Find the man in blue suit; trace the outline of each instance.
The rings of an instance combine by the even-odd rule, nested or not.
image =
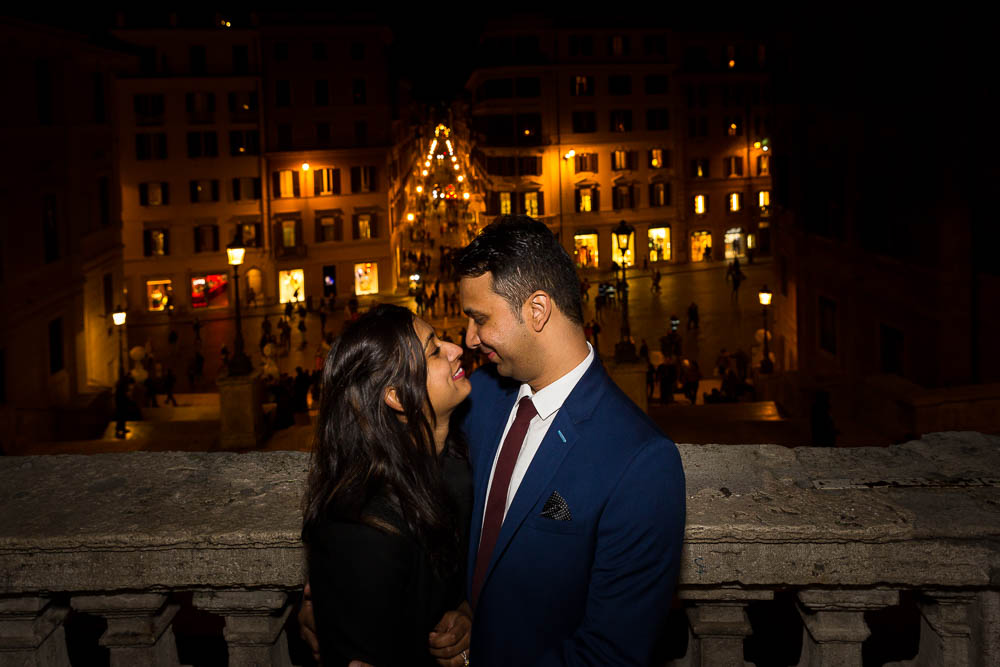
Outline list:
[[[578,279],[571,259],[545,225],[524,216],[498,219],[457,256],[462,306],[469,319],[466,342],[496,364],[474,374],[464,429],[469,439],[474,479],[474,503],[468,568],[469,597],[474,613],[469,659],[475,667],[545,665],[646,665],[670,603],[679,569],[685,514],[684,475],[676,447],[611,380],[585,337]]]

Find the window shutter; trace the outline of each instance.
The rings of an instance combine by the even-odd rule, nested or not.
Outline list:
[[[526,192],[515,192],[514,195],[514,200],[513,204],[514,208],[513,213],[518,214],[527,214],[526,203]]]
[[[253,187],[254,199],[261,200],[261,180],[258,176],[253,179]]]
[[[164,206],[169,204],[169,182],[160,182],[161,190],[161,197]]]
[[[323,177],[322,176],[323,171],[316,171],[313,176],[314,188],[314,195],[318,197],[321,193]]]
[[[378,190],[377,179],[377,168],[373,166],[369,167],[370,171],[369,185],[370,187],[369,191],[374,192]]]
[[[575,199],[574,210],[577,212],[581,212],[582,201],[581,200],[581,191],[579,187],[574,190]]]
[[[379,238],[378,229],[378,215],[375,213],[370,213],[370,230],[371,238]]]
[[[499,193],[494,191],[488,192],[487,203],[487,215],[494,216],[499,215],[500,206],[499,197]]]
[[[272,173],[272,197],[280,197],[284,194],[280,190],[280,172],[276,171]]]
[[[640,208],[640,197],[641,189],[638,184],[635,184],[630,187],[631,193],[631,208]]]
[[[148,184],[144,183],[139,183],[139,202],[141,206],[148,206]]]
[[[232,178],[232,196],[234,201],[240,201],[241,199],[240,178]]]
[[[343,241],[343,223],[342,218],[339,214],[335,217],[334,228],[334,241]]]
[[[586,169],[585,163],[587,156],[583,155],[576,155],[574,161],[575,169],[575,173],[579,173]]]
[[[293,177],[292,181],[293,187],[293,193],[294,197],[300,197],[299,171],[293,171]]]
[[[218,179],[213,179],[211,182],[211,193],[213,202],[218,202],[220,199],[220,184]]]
[[[254,239],[254,243],[253,247],[259,248],[262,247],[262,223],[254,223],[254,228],[255,232]]]
[[[628,151],[627,156],[628,169],[632,170],[637,170],[637,151]]]
[[[655,192],[656,187],[656,183],[650,183],[648,187],[650,207],[654,207],[659,206],[659,202],[657,200]]]
[[[735,165],[736,169],[737,176],[742,176],[744,172],[743,163],[743,158],[740,156],[734,158]]]
[[[542,191],[538,191],[537,196],[537,200],[538,212],[539,218],[545,214],[544,209],[544,194]]]
[[[331,186],[332,193],[337,195],[341,194],[341,181],[340,183],[341,176],[340,169],[332,169],[332,175],[331,179],[332,181]]]
[[[356,240],[360,237],[359,222],[359,214],[352,214],[352,239]]]
[[[361,184],[361,176],[360,167],[351,167],[351,192],[356,193],[360,192]]]
[[[612,205],[613,209],[617,210],[621,208],[620,203],[620,196],[619,191],[617,187],[612,187]]]
[[[213,225],[212,227],[213,247],[213,251],[219,251],[219,229],[218,225]]]
[[[196,226],[193,231],[194,231],[194,252],[198,253],[202,251],[201,240],[201,226]]]
[[[595,186],[592,191],[592,209],[595,213],[600,211],[600,193],[599,188]]]
[[[162,230],[163,236],[163,255],[170,255],[170,232],[167,228]]]
[[[198,203],[198,185],[197,181],[190,181],[190,190],[189,194],[191,203]]]
[[[672,189],[670,183],[664,183],[664,189],[663,202],[666,207],[672,205]]]
[[[323,237],[322,230],[321,216],[317,213],[314,218],[314,242],[321,242],[325,240]]]
[[[589,155],[589,160],[590,164],[589,171],[596,173],[599,171],[599,153],[593,153]]]
[[[705,198],[705,212],[708,213],[709,209],[709,205],[710,197],[706,193]]]
[[[152,247],[151,230],[143,230],[143,242],[144,256],[149,257],[152,253]]]

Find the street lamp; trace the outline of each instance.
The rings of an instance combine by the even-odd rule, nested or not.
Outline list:
[[[759,300],[762,306],[763,326],[763,356],[760,367],[760,372],[764,374],[768,374],[773,372],[773,363],[770,358],[769,347],[767,323],[767,311],[771,301],[772,293],[765,284],[758,294]]]
[[[626,256],[631,236],[634,232],[634,228],[623,219],[612,233],[617,237],[621,258],[622,277],[620,285],[620,297],[622,301],[622,314],[621,339],[616,346],[615,356],[616,362],[634,362],[638,360],[634,345],[631,340],[628,310],[628,290],[626,270]]]
[[[228,263],[233,266],[235,289],[236,321],[236,334],[234,354],[230,360],[228,368],[229,375],[234,376],[249,375],[252,370],[252,363],[244,351],[244,342],[242,332],[239,287],[238,267],[243,263],[246,250],[242,238],[242,230],[239,226],[232,242],[226,248]]]
[[[117,305],[112,315],[113,321],[115,326],[118,330],[119,334],[118,349],[119,347],[119,378],[124,377],[123,350],[123,336],[122,336],[127,313],[122,309],[120,305]]]

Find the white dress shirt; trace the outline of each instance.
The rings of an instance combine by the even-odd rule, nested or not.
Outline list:
[[[507,494],[504,512],[504,517],[541,443],[559,410],[570,394],[592,363],[595,355],[593,348],[588,341],[588,354],[583,361],[559,379],[534,394],[528,384],[521,384],[515,404],[510,413],[493,462],[486,496],[488,500],[498,458],[504,441],[516,415],[518,402],[525,396],[530,397],[537,413],[530,423],[513,470]]]

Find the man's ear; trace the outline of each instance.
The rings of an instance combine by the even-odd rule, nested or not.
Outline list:
[[[528,297],[525,308],[527,320],[532,329],[536,332],[542,332],[553,312],[554,304],[550,296],[544,291],[538,290]]]
[[[385,390],[384,397],[384,401],[393,411],[402,413],[404,411],[402,406],[398,399],[397,393],[394,387],[389,387]]]

